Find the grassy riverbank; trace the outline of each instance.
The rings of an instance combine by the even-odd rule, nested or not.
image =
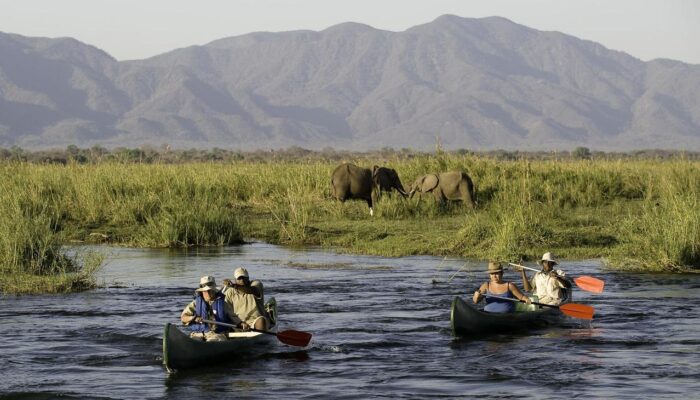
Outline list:
[[[461,169],[471,174],[477,188],[478,207],[475,211],[456,204],[441,209],[431,198],[405,200],[397,196],[384,196],[378,203],[375,216],[370,218],[365,202],[355,201],[342,204],[330,199],[330,175],[337,162],[324,160],[204,162],[172,165],[105,162],[96,164],[41,165],[22,162],[5,162],[0,165],[0,289],[5,293],[70,290],[89,283],[96,257],[67,256],[62,245],[80,243],[107,243],[143,247],[162,247],[233,244],[251,238],[287,245],[317,245],[349,252],[396,256],[415,254],[451,255],[508,260],[532,259],[550,249],[562,257],[605,257],[611,266],[656,271],[700,267],[700,162],[684,160],[571,160],[501,161],[486,157],[440,154],[417,156],[396,156],[379,160],[349,160],[366,167],[376,164],[395,167],[407,188],[415,177],[428,172]],[[33,282],[22,290],[17,282]],[[79,282],[71,285],[60,279]]]

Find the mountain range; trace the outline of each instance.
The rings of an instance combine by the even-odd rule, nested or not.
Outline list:
[[[91,145],[136,147],[143,145],[207,148],[218,147],[244,150],[294,147],[362,150],[388,147],[424,150],[435,148],[437,141],[445,149],[561,150],[583,146],[598,150],[626,150],[654,148],[700,150],[700,66],[664,59],[645,61],[563,33],[538,31],[499,17],[475,19],[446,15],[401,32],[382,31],[359,23],[343,23],[320,31],[258,32],[217,40],[205,45],[182,48],[143,60],[119,61],[98,48],[70,38],[38,38],[0,32],[0,147],[20,146],[31,149]]]

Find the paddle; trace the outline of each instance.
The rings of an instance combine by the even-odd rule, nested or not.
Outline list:
[[[602,293],[604,287],[605,281],[589,276],[581,276],[573,279],[577,286],[582,289],[586,291],[597,293]],[[509,265],[518,267],[526,269],[537,272],[540,272],[541,270],[509,262]]]
[[[287,330],[275,333],[275,332],[254,329],[250,327],[250,331],[262,333],[276,336],[280,342],[288,345],[302,347],[306,347],[311,339],[312,335],[311,333],[293,330]],[[206,319],[202,319],[202,322],[235,328],[238,327],[235,325]]]
[[[563,313],[568,316],[575,318],[592,320],[595,311],[593,307],[586,305],[574,303],[568,303],[560,305],[551,305],[542,303],[534,302],[530,302],[533,304],[546,307],[557,308]],[[488,294],[484,294],[484,296],[489,297],[505,300],[516,302],[521,302],[526,303],[525,301],[517,299],[498,296]]]

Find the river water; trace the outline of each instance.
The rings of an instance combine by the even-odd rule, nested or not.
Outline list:
[[[101,248],[109,257],[99,279],[106,287],[80,294],[0,297],[0,376],[0,398],[82,398],[119,399],[271,397],[278,398],[448,398],[477,396],[491,398],[697,398],[700,386],[700,275],[617,274],[602,270],[599,260],[563,262],[566,272],[595,276],[607,282],[603,295],[575,290],[575,302],[593,305],[597,314],[592,322],[570,319],[563,326],[511,335],[496,335],[475,340],[452,338],[449,320],[452,297],[469,294],[486,278],[484,262],[428,257],[389,258],[336,254],[319,250],[296,250],[258,243],[243,246],[185,251]],[[237,266],[246,266],[252,277],[265,283],[265,296],[277,298],[281,328],[313,332],[312,344],[304,350],[281,345],[252,359],[223,363],[214,359],[210,368],[168,374],[162,365],[162,333],[165,322],[177,323],[181,309],[189,302],[201,275],[212,274],[219,280],[231,276]],[[515,280],[518,274],[508,271],[504,279]]]

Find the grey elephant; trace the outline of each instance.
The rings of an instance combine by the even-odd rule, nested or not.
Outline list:
[[[432,192],[438,202],[443,204],[448,200],[460,200],[472,207],[475,207],[476,201],[473,182],[467,174],[461,171],[450,171],[438,175],[434,174],[429,174],[418,177],[412,185],[409,195],[412,198],[415,192],[421,193],[427,193]]]
[[[390,191],[396,189],[403,197],[408,196],[405,191],[395,170],[390,168],[374,166],[372,170],[362,168],[350,163],[344,163],[335,168],[332,174],[331,185],[333,197],[343,202],[349,199],[362,199],[366,201],[370,209],[370,215],[373,215],[373,207],[382,191]]]
[[[408,194],[405,190],[395,169],[384,167],[379,167],[375,165],[373,168],[373,174],[372,174],[374,183],[380,188],[380,194],[383,192],[390,192],[395,189],[404,199]]]

